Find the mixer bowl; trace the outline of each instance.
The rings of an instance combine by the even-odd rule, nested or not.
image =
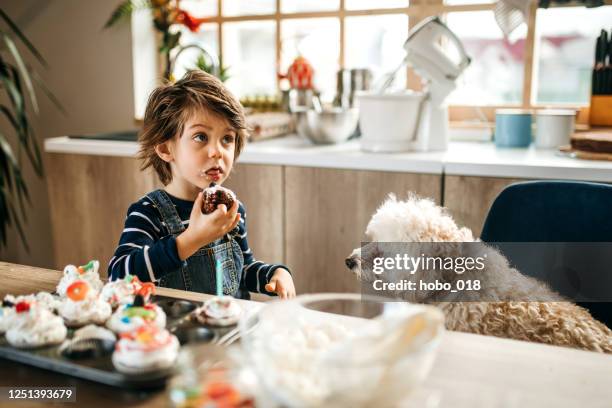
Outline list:
[[[349,139],[356,130],[359,118],[359,112],[357,108],[344,109],[340,108],[332,108],[318,112],[312,109],[305,109],[294,112],[296,120],[296,127],[298,134],[307,138],[315,144],[334,144],[343,142]]]

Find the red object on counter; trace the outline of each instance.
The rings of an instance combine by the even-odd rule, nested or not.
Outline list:
[[[313,89],[313,83],[314,69],[307,59],[302,56],[298,56],[289,67],[286,74],[281,74],[278,76],[282,79],[288,79],[291,88],[304,90],[305,89]]]

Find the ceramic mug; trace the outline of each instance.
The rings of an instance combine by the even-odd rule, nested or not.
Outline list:
[[[570,138],[574,132],[576,111],[568,109],[544,109],[536,112],[536,131],[535,144],[537,148],[556,148],[570,143]]]
[[[532,139],[532,115],[530,110],[518,109],[498,109],[496,112],[494,143],[498,147],[528,147]]]

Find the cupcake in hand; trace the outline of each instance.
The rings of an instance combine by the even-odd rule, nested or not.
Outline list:
[[[98,273],[99,267],[99,261],[93,260],[85,265],[77,267],[73,265],[67,265],[64,269],[64,273],[56,289],[57,293],[62,297],[65,297],[68,286],[77,280],[83,280],[88,282],[93,289],[97,292],[101,291],[103,284]]]
[[[139,294],[135,296],[133,303],[121,306],[115,311],[107,322],[107,327],[116,333],[123,333],[132,331],[147,325],[152,325],[160,329],[166,328],[166,316],[163,310],[157,305],[150,303],[146,303],[143,296]]]
[[[66,299],[63,301],[58,310],[68,327],[79,327],[90,323],[97,324],[104,324],[111,315],[112,311],[110,304],[103,300],[95,290],[93,290],[88,282],[84,280],[76,280],[66,289]]]
[[[179,342],[177,338],[168,331],[152,325],[144,325],[135,330],[121,334],[119,340],[116,344],[112,359],[113,364],[118,371],[128,374],[138,374],[167,369],[172,367],[177,359],[179,347]]]
[[[14,316],[12,319],[10,327],[6,333],[6,339],[12,346],[20,348],[32,348],[58,344],[65,340],[67,333],[67,329],[61,317],[55,315],[50,311],[44,307],[39,306],[33,302],[21,301],[14,305]]]

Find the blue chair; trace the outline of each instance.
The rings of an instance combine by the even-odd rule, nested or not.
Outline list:
[[[487,243],[519,242],[591,242],[612,243],[612,186],[598,183],[563,181],[534,181],[512,184],[503,190],[494,201],[486,218],[480,238]],[[525,254],[531,251],[523,245],[520,254],[516,251],[513,255],[503,251],[511,263],[524,273],[545,280],[555,289],[566,295],[556,284],[541,273],[537,268],[521,268],[519,264],[525,261]],[[577,302],[582,306],[588,309],[592,315],[612,328],[612,303],[604,302]],[[606,285],[601,289],[605,291],[606,300],[612,299],[612,285]],[[596,253],[595,245],[584,244],[583,249]],[[532,253],[532,263],[539,258],[538,253]],[[580,245],[573,245],[574,250],[580,251]],[[602,283],[610,280],[605,278]],[[596,272],[601,274],[601,269]]]

